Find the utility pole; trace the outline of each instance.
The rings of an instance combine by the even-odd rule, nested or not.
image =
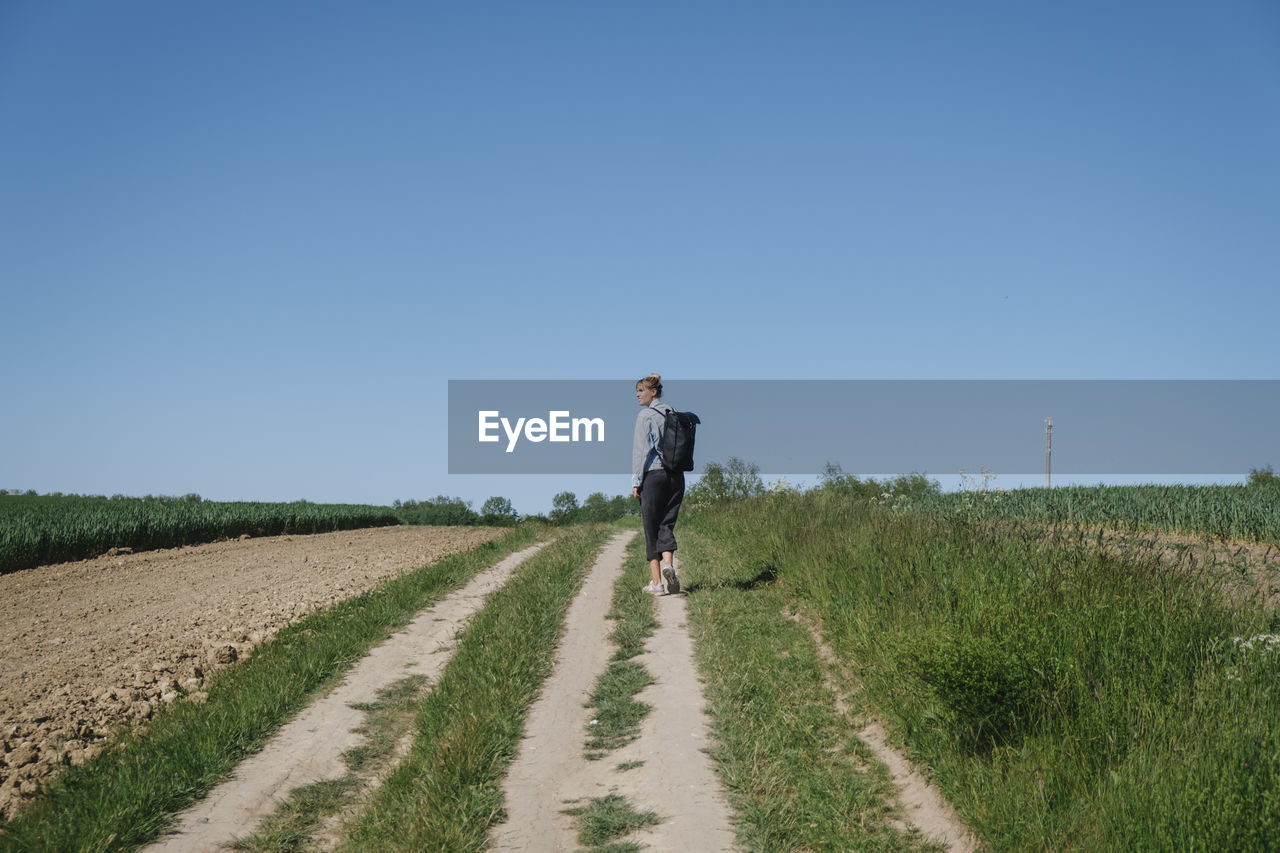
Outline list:
[[[1051,451],[1052,418],[1045,418],[1045,461],[1046,465],[1045,474],[1046,479],[1045,483],[1046,489],[1051,487],[1050,477],[1051,471]]]

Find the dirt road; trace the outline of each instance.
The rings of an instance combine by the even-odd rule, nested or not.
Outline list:
[[[116,726],[146,721],[160,704],[175,700],[184,690],[198,701],[204,674],[250,654],[252,647],[296,619],[444,556],[497,537],[503,531],[489,528],[389,527],[304,536],[270,537],[108,557],[49,566],[0,575],[0,818],[9,819],[20,802],[65,764],[78,764],[100,753]]]
[[[573,818],[564,812],[566,805],[615,794],[624,796],[635,808],[657,812],[662,822],[632,834],[626,839],[654,850],[727,851],[735,849],[730,812],[706,751],[711,737],[685,619],[685,603],[681,595],[665,595],[656,600],[659,625],[638,661],[652,674],[655,682],[636,697],[654,708],[642,723],[638,740],[597,761],[587,761],[584,750],[591,710],[584,705],[615,648],[606,639],[613,625],[606,619],[615,582],[621,573],[627,537],[613,539],[598,559],[567,616],[566,634],[559,649],[554,670],[530,712],[520,752],[503,786],[508,819],[490,835],[494,851],[570,851],[579,849]]]
[[[556,851],[577,849],[571,817],[563,813],[564,800],[621,793],[640,807],[661,813],[664,821],[632,838],[660,850],[728,851],[734,849],[729,811],[705,750],[711,740],[680,595],[658,600],[659,626],[640,660],[656,679],[639,697],[655,708],[642,727],[640,739],[607,761],[587,762],[583,748],[589,713],[584,704],[614,647],[606,639],[612,625],[607,619],[615,581],[622,573],[626,544],[635,534],[629,531],[613,537],[601,552],[569,610],[554,669],[530,715],[520,753],[503,787],[510,819],[494,833],[496,850]],[[452,655],[454,637],[489,594],[507,581],[513,570],[536,546],[508,558],[426,611],[358,663],[337,688],[308,707],[277,733],[260,753],[244,761],[230,778],[178,818],[175,832],[148,848],[150,852],[225,850],[237,835],[243,836],[296,788],[344,775],[343,753],[363,740],[355,731],[364,716],[355,707],[395,680],[417,672],[434,680]],[[619,762],[641,765],[625,772],[616,769]]]
[[[319,781],[343,778],[349,771],[342,754],[365,741],[356,730],[365,717],[358,707],[398,680],[416,674],[435,682],[452,656],[454,640],[467,620],[483,605],[484,597],[507,582],[515,567],[542,547],[541,543],[512,554],[430,608],[421,612],[412,622],[358,662],[337,687],[305,709],[279,731],[259,753],[243,761],[232,776],[179,817],[174,832],[145,849],[151,853],[206,853],[222,849],[269,813],[295,789]]]

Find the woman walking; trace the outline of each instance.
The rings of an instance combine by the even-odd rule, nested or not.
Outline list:
[[[633,496],[641,501],[641,514],[652,581],[643,590],[653,594],[662,594],[664,579],[667,593],[678,593],[681,585],[672,560],[677,547],[673,532],[679,512],[685,488],[683,471],[666,469],[663,464],[662,443],[666,413],[673,408],[660,400],[662,392],[661,375],[654,373],[636,382],[636,398],[641,408],[636,421],[633,445]]]

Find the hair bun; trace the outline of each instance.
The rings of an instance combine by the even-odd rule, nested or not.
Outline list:
[[[635,388],[638,390],[643,387],[654,391],[656,396],[660,398],[662,394],[662,384],[660,374],[652,373],[647,376],[637,381]]]

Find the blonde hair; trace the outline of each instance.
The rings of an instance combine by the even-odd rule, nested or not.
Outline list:
[[[638,380],[635,387],[638,391],[642,387],[656,391],[656,397],[660,398],[662,395],[662,384],[660,374],[653,373],[639,380]]]

